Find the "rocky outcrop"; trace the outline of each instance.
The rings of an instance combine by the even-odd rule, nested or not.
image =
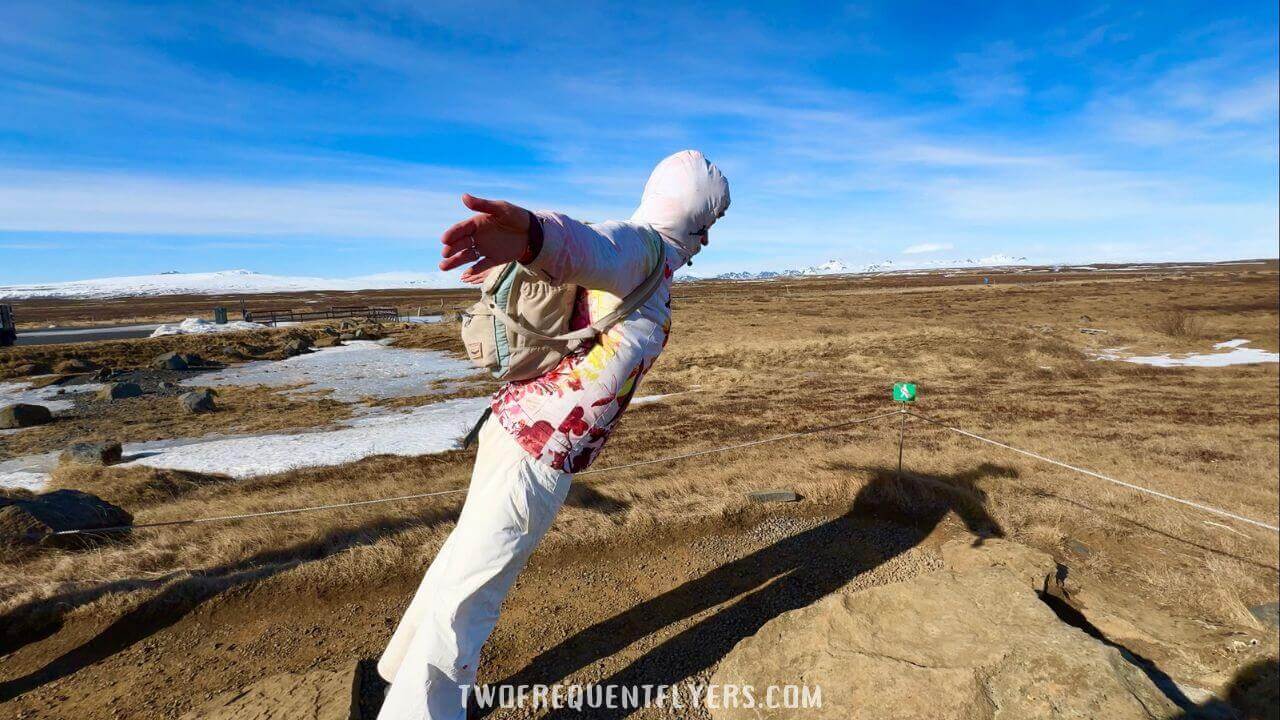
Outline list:
[[[64,489],[22,498],[0,498],[0,542],[17,545],[34,544],[50,533],[64,530],[101,528],[132,524],[132,516],[121,508],[89,493],[76,490]]]
[[[352,720],[358,716],[353,712],[355,689],[353,668],[347,671],[315,671],[303,674],[285,673],[270,676],[244,688],[230,691],[181,716],[181,720]]]
[[[780,709],[732,707],[711,709],[714,720],[738,720],[766,718],[913,719],[1031,720],[1039,718],[1108,718],[1112,720],[1162,718],[1175,715],[1178,709],[1140,669],[1125,659],[1120,651],[1061,621],[1035,591],[1057,567],[1046,554],[989,539],[983,546],[951,546],[945,553],[949,568],[903,582],[830,597],[814,605],[778,616],[737,646],[721,661],[711,683],[747,685],[759,688],[791,682],[821,688],[822,708]]]
[[[0,408],[0,429],[12,429],[29,427],[46,424],[53,420],[52,413],[44,406],[20,403]]]
[[[70,445],[59,455],[60,463],[67,464],[79,464],[101,466],[112,465],[120,462],[122,458],[122,445],[117,442],[82,442]]]
[[[214,399],[216,393],[212,390],[207,388],[185,393],[179,397],[181,407],[187,412],[195,414],[212,412],[216,410],[216,405]]]
[[[144,393],[141,386],[135,383],[125,382],[108,383],[98,391],[96,395],[96,399],[107,401],[139,397]]]

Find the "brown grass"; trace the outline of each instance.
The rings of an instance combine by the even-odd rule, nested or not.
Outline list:
[[[910,378],[920,384],[919,411],[1001,440],[1186,498],[1276,523],[1280,475],[1278,421],[1276,364],[1200,369],[1165,369],[1089,360],[1088,351],[1124,344],[1143,351],[1166,351],[1198,322],[1215,329],[1213,339],[1250,338],[1256,347],[1277,351],[1277,277],[1274,265],[1257,269],[1103,274],[981,284],[981,277],[780,281],[771,283],[700,283],[676,287],[672,342],[639,394],[684,392],[663,402],[632,408],[597,465],[601,467],[722,445],[884,411],[891,382]],[[1073,571],[1108,580],[1157,611],[1226,627],[1248,624],[1242,607],[1275,600],[1277,537],[985,446],[915,421],[908,426],[907,481],[876,485],[884,511],[911,521],[945,497],[950,507],[983,507],[1009,537],[1067,558],[1071,541],[1090,547],[1089,557],[1073,557]],[[292,568],[272,580],[273,586],[307,592],[373,587],[419,571],[448,532],[461,496],[269,520],[144,531],[88,552],[48,549],[0,565],[0,610],[27,607],[30,614],[10,620],[35,623],[44,598],[90,591],[66,617],[116,614],[190,573],[206,573],[211,584],[242,563]],[[605,547],[656,531],[745,522],[772,512],[744,500],[746,490],[783,487],[800,491],[809,507],[839,509],[896,463],[896,425],[877,424],[719,455],[581,477],[576,497],[557,520],[548,544],[586,542]],[[379,457],[346,466],[308,469],[243,481],[135,469],[59,472],[58,485],[91,488],[123,503],[142,522],[335,502],[465,487],[473,453],[455,452],[420,458]],[[449,326],[423,326],[405,332],[406,345],[457,349]],[[1196,301],[1195,318],[1176,335],[1150,319],[1187,297]],[[107,580],[116,582],[111,593],[90,592]],[[1105,329],[1106,335],[1081,334],[1080,327]],[[1237,533],[1204,523],[1221,521]]]

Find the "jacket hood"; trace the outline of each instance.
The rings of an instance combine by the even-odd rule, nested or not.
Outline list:
[[[683,260],[688,261],[700,250],[707,231],[726,211],[730,203],[728,182],[719,169],[696,150],[683,150],[662,160],[653,171],[646,184],[640,204],[630,222],[647,224],[657,231],[680,252]]]

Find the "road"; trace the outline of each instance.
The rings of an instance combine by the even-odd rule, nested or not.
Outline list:
[[[148,337],[160,324],[146,324],[144,325],[125,325],[43,329],[39,330],[18,330],[16,345],[33,345],[75,343]]]

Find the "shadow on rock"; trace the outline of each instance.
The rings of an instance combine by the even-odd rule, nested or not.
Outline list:
[[[873,478],[860,490],[847,513],[821,525],[769,545],[581,631],[534,658],[527,667],[497,684],[502,685],[550,685],[655,633],[721,606],[598,683],[602,685],[638,686],[648,684],[675,684],[711,667],[744,637],[755,634],[767,621],[790,610],[806,606],[839,589],[859,575],[872,570],[914,548],[953,511],[976,538],[1003,537],[1003,530],[984,508],[986,496],[976,483],[986,477],[1012,477],[1014,469],[985,463],[973,470],[950,475],[897,477],[891,468],[841,468],[870,472]],[[622,717],[630,711],[600,709],[598,717]],[[551,714],[547,717],[569,717],[571,713]]]

